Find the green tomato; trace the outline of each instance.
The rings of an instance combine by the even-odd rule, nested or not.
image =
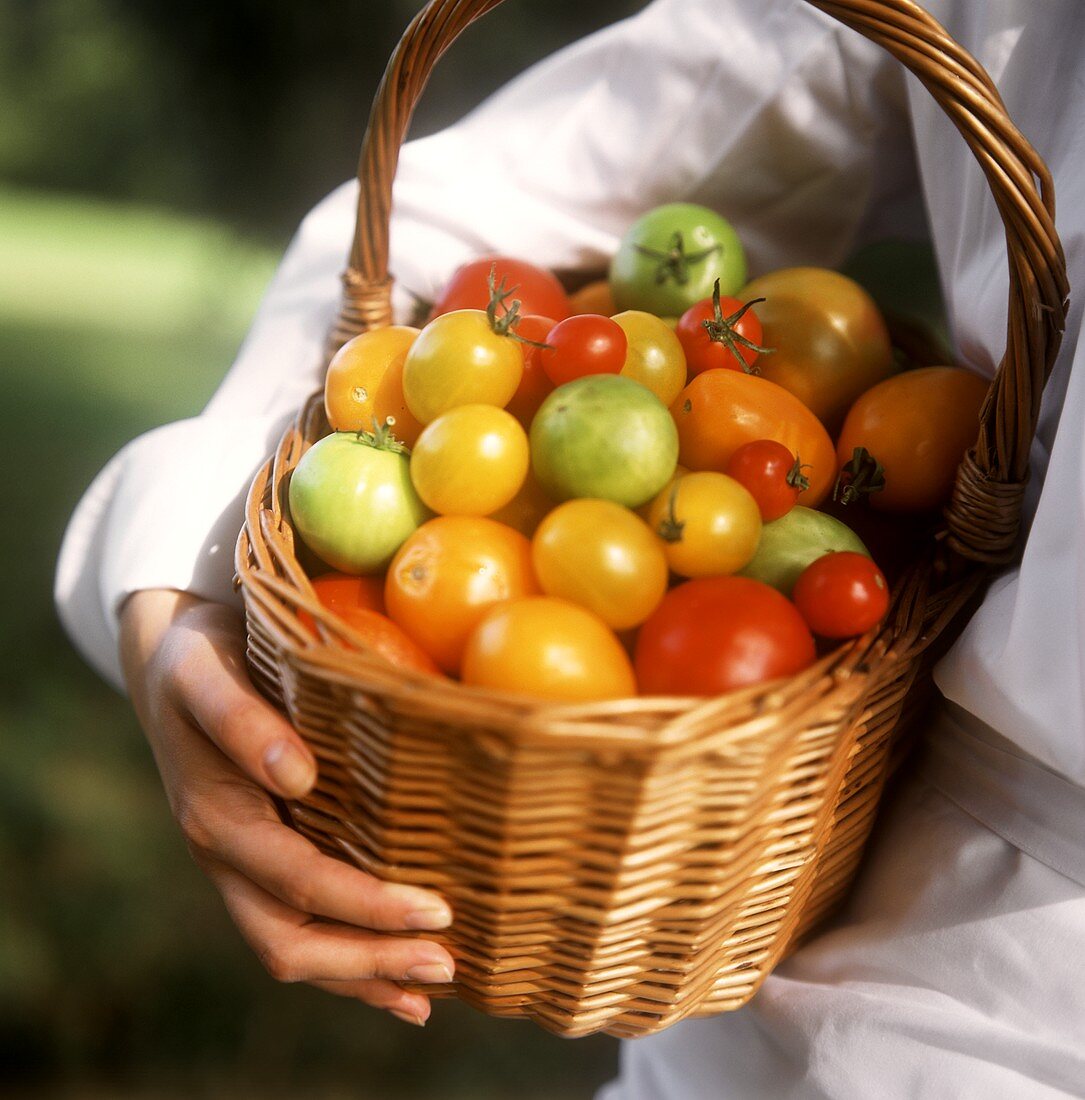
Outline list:
[[[747,268],[743,247],[733,227],[723,218],[708,208],[688,203],[674,203],[655,208],[638,219],[625,234],[610,267],[610,286],[617,311],[641,310],[663,317],[680,316],[693,305],[712,296],[715,280],[720,279],[721,295],[733,295],[746,284]]]
[[[411,483],[408,457],[403,448],[381,432],[378,437],[369,433],[337,432],[318,441],[304,455],[290,477],[288,497],[290,512],[295,529],[307,546],[323,560],[341,572],[366,575],[382,571],[408,536],[430,516]]]
[[[555,389],[541,405],[532,423],[530,435],[532,467],[541,486],[553,499],[592,498],[610,500],[634,509],[656,495],[674,474],[678,455],[678,434],[669,411],[648,388],[622,375],[602,374],[579,378]]]
[[[799,505],[780,518],[764,524],[758,549],[752,561],[741,571],[742,575],[764,582],[789,596],[798,578],[809,564],[828,553],[840,551],[854,551],[870,557],[869,551],[859,538],[847,525],[827,514]]]

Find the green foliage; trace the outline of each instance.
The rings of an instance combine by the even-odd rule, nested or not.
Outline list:
[[[218,897],[192,864],[171,820],[152,761],[127,705],[99,681],[71,651],[52,613],[50,589],[57,546],[70,508],[103,462],[127,439],[158,423],[197,412],[225,370],[275,261],[273,252],[203,219],[169,216],[135,207],[47,198],[0,189],[0,425],[10,465],[6,485],[8,529],[0,544],[5,613],[0,623],[0,1092],[20,1084],[39,1095],[185,1097],[300,1097],[564,1098],[586,1097],[610,1071],[614,1046],[604,1039],[565,1044],[529,1025],[495,1022],[456,1004],[440,1004],[424,1033],[309,988],[277,986],[265,975],[227,918]]]

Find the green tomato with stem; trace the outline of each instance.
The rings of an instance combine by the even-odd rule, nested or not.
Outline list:
[[[712,296],[715,282],[719,278],[722,295],[733,295],[746,284],[747,270],[744,249],[734,228],[722,217],[708,208],[690,203],[672,203],[655,208],[638,219],[625,234],[610,267],[610,287],[618,311],[641,310],[663,317],[680,316],[694,305]]]
[[[404,540],[431,516],[412,485],[406,448],[392,437],[386,426],[371,432],[336,432],[315,443],[304,455],[291,475],[288,493],[290,516],[298,535],[318,557],[341,572],[359,575],[379,573],[390,561]]]

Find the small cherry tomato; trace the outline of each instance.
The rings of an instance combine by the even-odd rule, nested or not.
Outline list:
[[[410,456],[411,478],[419,497],[434,512],[447,515],[487,515],[507,505],[522,487],[529,467],[529,448],[526,434],[515,418],[504,409],[482,404],[456,406],[432,421],[422,432]]]
[[[551,272],[534,264],[508,257],[490,256],[468,262],[457,269],[433,306],[432,317],[464,309],[486,310],[491,298],[489,283],[492,272],[496,283],[509,292],[505,297],[509,302],[520,301],[520,314],[539,314],[559,321],[569,316],[571,311],[568,298],[563,287]],[[499,306],[498,316],[507,311]]]
[[[586,701],[633,696],[637,690],[630,660],[616,636],[599,618],[582,607],[559,598],[537,597],[508,602],[489,611],[470,636],[463,659],[463,683],[562,701]]]
[[[606,317],[594,315],[578,315],[558,323],[547,336],[548,348],[539,352],[539,360],[544,371],[554,385],[560,385],[587,375],[620,373],[625,363],[628,341],[625,332],[616,322]]]
[[[889,588],[883,573],[869,557],[858,553],[844,551],[827,554],[812,562],[801,574],[792,592],[792,599],[812,631],[823,638],[838,639],[860,636],[883,620],[889,608]]]
[[[674,332],[666,323],[654,315],[639,311],[627,311],[611,318],[626,334],[628,345],[625,361],[620,373],[640,383],[653,392],[668,408],[688,381],[685,356]]]
[[[728,576],[694,579],[674,587],[639,631],[634,660],[640,692],[647,695],[714,695],[794,674],[809,666],[816,657],[814,638],[795,606],[775,589],[749,578]]]
[[[758,440],[743,445],[734,452],[727,464],[725,472],[745,486],[757,502],[764,522],[775,520],[786,514],[797,502],[801,491],[809,487],[809,481],[802,473],[800,460],[781,444],[773,440]]]
[[[413,445],[422,427],[407,408],[402,389],[403,366],[407,353],[419,334],[419,330],[404,326],[390,326],[361,334],[347,342],[336,354],[329,365],[325,382],[325,408],[329,423],[335,431],[373,430],[375,421],[378,425],[389,424],[395,437],[409,446]]]
[[[544,519],[535,534],[532,546],[533,565],[541,587],[548,595],[562,597],[589,609],[615,630],[624,630],[643,623],[659,603],[667,589],[668,569],[662,547],[646,523],[629,510],[611,501],[576,498],[559,506]]]
[[[389,616],[446,671],[457,674],[469,634],[490,608],[505,601],[539,593],[532,566],[530,543],[522,534],[490,519],[464,516],[442,516],[425,523],[404,542],[388,569],[384,595]]]
[[[539,363],[539,354],[542,349],[536,344],[545,344],[548,334],[554,327],[556,322],[546,317],[530,315],[521,319],[512,329],[516,336],[522,338],[520,345],[523,359],[523,372],[518,389],[505,407],[527,430],[539,407],[554,387]]]
[[[322,575],[310,581],[319,602],[326,608],[347,622],[356,610],[371,610],[383,613],[385,609],[383,595],[384,581],[382,576],[356,576],[336,572]],[[314,619],[306,610],[298,610],[298,619],[314,636],[319,637]]]
[[[756,553],[761,534],[762,523],[757,503],[749,491],[732,477],[716,472],[696,472],[680,477],[655,498],[649,513],[649,526],[661,541],[668,565],[677,574],[688,577],[701,577],[735,573],[748,564]]]
[[[754,365],[760,355],[768,350],[762,347],[762,325],[752,307],[758,302],[752,300],[744,303],[736,298],[720,295],[718,281],[713,296],[697,303],[684,313],[677,323],[676,333],[684,351],[690,373],[697,374],[710,369],[720,368],[755,373]]]

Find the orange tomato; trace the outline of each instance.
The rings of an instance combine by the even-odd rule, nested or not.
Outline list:
[[[487,518],[468,516],[440,516],[422,525],[404,542],[388,569],[385,585],[385,601],[390,617],[447,672],[458,673],[468,637],[481,618],[496,604],[534,594],[539,591],[532,567],[530,542],[516,530]]]
[[[951,367],[927,367],[902,373],[883,382],[863,394],[849,410],[837,446],[837,457],[841,467],[850,461],[856,448],[863,447],[884,467],[885,488],[868,496],[871,507],[889,512],[919,512],[937,508],[949,500],[958,467],[967,449],[977,441],[979,411],[990,385],[986,379],[967,370]]]
[[[463,683],[563,701],[587,701],[631,696],[637,692],[631,661],[616,636],[597,616],[575,604],[555,597],[537,597],[508,602],[488,612],[470,637],[463,660]]]
[[[610,288],[609,281],[605,279],[600,279],[589,283],[571,295],[569,299],[572,315],[599,315],[610,317],[614,315],[617,311]]]
[[[762,439],[774,439],[799,457],[811,485],[799,495],[799,503],[814,508],[827,496],[835,480],[837,469],[835,449],[826,429],[812,412],[793,394],[766,379],[731,370],[712,369],[695,376],[670,407],[678,429],[680,445],[679,461],[691,470],[724,471],[734,451],[746,443]]]
[[[858,283],[837,272],[812,266],[775,271],[751,282],[740,294],[743,301],[764,298],[753,308],[762,326],[761,344],[774,350],[757,358],[757,369],[763,378],[776,383],[795,395],[833,432],[838,429],[850,405],[863,392],[892,374],[895,368],[888,329],[873,299]]]
[[[403,396],[402,379],[406,355],[420,331],[406,326],[389,326],[361,334],[349,341],[336,354],[328,368],[325,384],[325,409],[332,429],[346,431],[373,430],[374,419],[380,424],[391,422],[394,435],[409,446],[413,446],[422,426],[407,407]]]
[[[546,515],[556,506],[554,501],[545,493],[535,477],[533,472],[529,469],[521,489],[511,501],[502,508],[492,513],[490,518],[498,522],[513,528],[530,539]]]
[[[527,429],[539,407],[554,387],[539,362],[539,353],[542,349],[534,344],[545,344],[548,335],[557,322],[534,314],[522,318],[513,330],[518,336],[533,343],[520,343],[523,360],[523,371],[518,388],[505,408]]]

